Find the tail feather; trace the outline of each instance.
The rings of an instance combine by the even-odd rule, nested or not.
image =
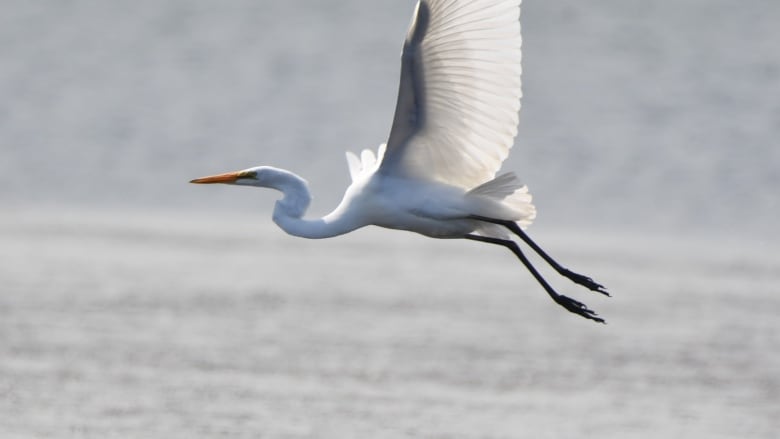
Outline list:
[[[469,194],[492,199],[501,203],[502,207],[509,209],[513,214],[511,219],[515,221],[523,228],[528,227],[536,217],[536,210],[532,202],[532,197],[527,188],[514,173],[505,173],[469,191]]]
[[[501,175],[481,185],[476,187],[469,191],[470,194],[487,196],[499,199],[503,199],[509,196],[519,189],[523,189],[524,185],[520,181],[516,174],[509,172]]]
[[[536,209],[532,202],[532,196],[528,191],[527,186],[523,186],[505,199],[504,203],[509,206],[512,210],[517,212],[521,215],[520,219],[516,221],[520,227],[524,229],[531,225],[531,224],[536,217]]]

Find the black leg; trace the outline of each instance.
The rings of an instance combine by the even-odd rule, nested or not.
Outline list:
[[[521,261],[539,283],[555,302],[569,311],[591,320],[601,323],[606,322],[584,304],[566,296],[559,294],[554,290],[534,267],[514,241],[482,236],[469,234],[465,236],[466,239],[504,246],[513,252]]]
[[[584,286],[593,291],[609,296],[610,295],[604,286],[596,282],[590,277],[576,273],[564,267],[552,258],[525,233],[515,222],[478,216],[473,216],[474,219],[499,225],[504,226],[518,236],[528,245],[554,269],[561,275],[580,285]]]

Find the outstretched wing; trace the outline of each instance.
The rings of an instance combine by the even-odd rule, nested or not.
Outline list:
[[[419,0],[403,49],[400,87],[396,111],[384,158],[379,171],[386,174],[403,175],[439,181],[469,189],[492,179],[507,156],[516,136],[521,94],[521,38],[519,17],[521,0]]]

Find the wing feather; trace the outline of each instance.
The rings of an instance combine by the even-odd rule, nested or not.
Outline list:
[[[404,44],[398,100],[392,127],[380,172],[439,181],[469,189],[493,179],[507,155],[516,135],[521,94],[521,69],[520,0],[420,0]]]

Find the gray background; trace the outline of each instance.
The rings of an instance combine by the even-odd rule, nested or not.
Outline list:
[[[3,0],[0,26],[0,429],[5,437],[534,437],[774,437],[779,426],[780,362],[778,215],[780,107],[780,3],[772,0],[588,1],[527,1],[523,8],[524,96],[519,139],[504,169],[518,172],[530,187],[540,214],[530,233],[565,264],[606,284],[616,297],[602,300],[545,272],[558,288],[588,303],[610,321],[604,328],[556,308],[509,253],[472,243],[435,241],[399,232],[366,229],[336,240],[312,242],[284,236],[268,219],[276,195],[254,189],[187,185],[190,178],[262,164],[288,168],[308,178],[315,193],[312,215],[323,214],[337,203],[349,179],[342,151],[374,148],[387,137],[395,99],[401,41],[410,17],[413,1],[42,1]]]

